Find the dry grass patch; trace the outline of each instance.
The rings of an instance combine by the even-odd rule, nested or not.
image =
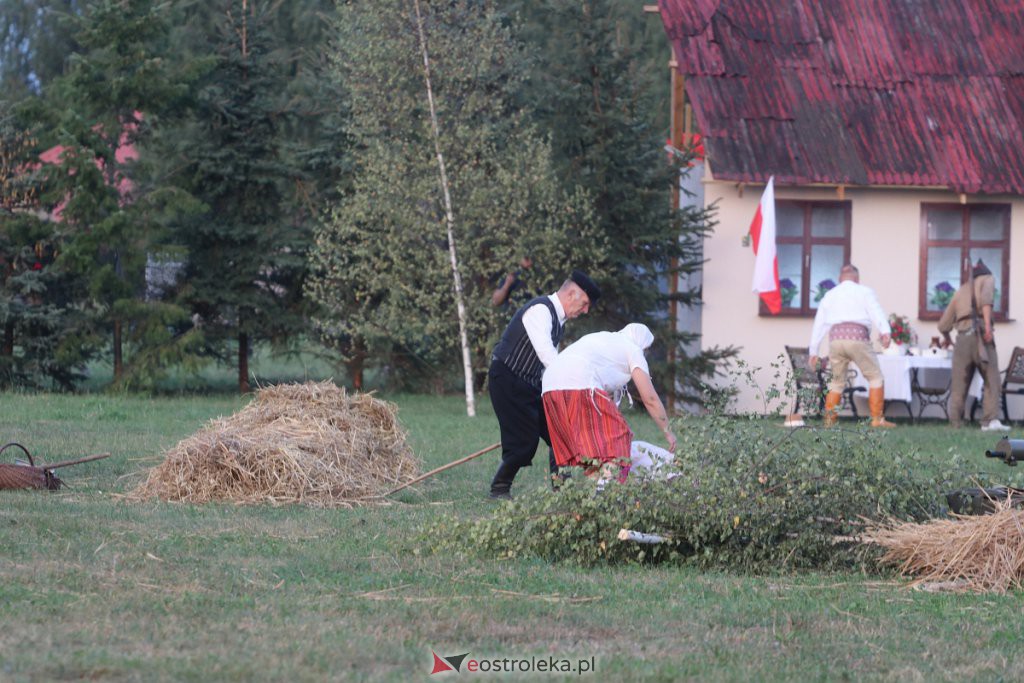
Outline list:
[[[877,526],[869,530],[864,540],[881,546],[886,550],[880,561],[897,567],[903,575],[917,577],[912,585],[927,590],[943,590],[1004,593],[1009,590],[1021,588],[1024,581],[1024,511],[1014,508],[1009,501],[997,503],[996,511],[991,514],[972,516],[954,515],[952,519],[938,519],[923,523],[893,523]]]

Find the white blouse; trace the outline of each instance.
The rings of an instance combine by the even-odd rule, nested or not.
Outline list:
[[[561,352],[548,366],[543,376],[542,391],[601,389],[612,394],[624,388],[631,378],[632,370],[639,368],[649,375],[649,367],[642,348],[628,335],[621,332],[599,332],[584,336]]]

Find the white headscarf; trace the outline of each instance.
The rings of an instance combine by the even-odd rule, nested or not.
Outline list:
[[[654,335],[646,325],[637,323],[632,323],[627,325],[617,333],[624,335],[632,341],[643,350],[645,350],[650,347],[654,340]]]

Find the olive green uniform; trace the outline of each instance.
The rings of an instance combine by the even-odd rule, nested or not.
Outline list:
[[[985,344],[988,360],[982,363],[977,335],[982,334],[984,330],[974,331],[972,320],[972,298],[969,280],[957,290],[941,317],[937,328],[944,335],[955,329],[957,333],[952,360],[952,381],[949,408],[949,417],[951,425],[959,427],[962,421],[965,399],[971,380],[976,369],[980,371],[984,379],[984,390],[982,404],[982,426],[998,418],[1000,383],[999,365],[995,341]],[[990,275],[981,275],[974,278],[974,298],[977,304],[977,315],[979,323],[983,322],[982,309],[985,305],[992,306],[994,301],[994,277]]]

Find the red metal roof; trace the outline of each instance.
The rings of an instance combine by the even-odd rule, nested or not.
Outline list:
[[[1024,2],[1016,0],[658,0],[662,18],[679,65],[715,178],[764,183],[771,174],[781,184],[913,185],[949,187],[959,192],[1024,194]]]

